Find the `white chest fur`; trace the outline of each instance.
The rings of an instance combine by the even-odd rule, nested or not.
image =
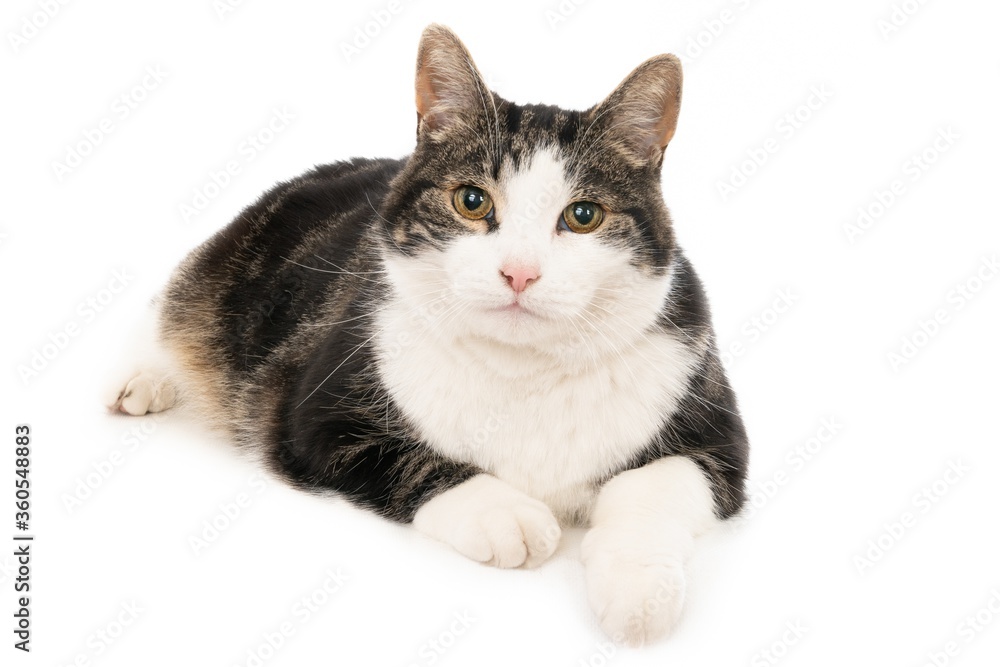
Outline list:
[[[683,396],[695,358],[686,346],[668,334],[649,335],[585,368],[570,364],[525,359],[525,352],[507,349],[493,341],[475,340],[444,341],[427,331],[414,335],[412,328],[399,330],[395,323],[402,322],[390,309],[380,319],[380,373],[396,403],[430,446],[445,456],[474,463],[526,493],[547,503],[556,515],[566,521],[582,520],[588,515],[594,495],[593,483],[625,462],[652,439]],[[390,344],[405,338],[407,345]]]

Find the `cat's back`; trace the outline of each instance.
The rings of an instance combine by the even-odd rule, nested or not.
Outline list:
[[[217,389],[261,368],[277,349],[287,346],[303,325],[330,308],[331,293],[346,301],[356,286],[351,283],[370,269],[372,253],[366,249],[378,219],[377,208],[405,160],[381,159],[356,159],[317,167],[291,180],[280,183],[242,211],[232,222],[192,252],[176,270],[161,299],[159,312],[161,338],[188,370],[201,378],[198,384]]]
[[[246,289],[246,279],[265,275],[284,260],[289,259],[306,249],[325,246],[346,249],[354,246],[367,225],[355,223],[375,217],[378,205],[388,189],[388,184],[402,166],[403,160],[357,158],[352,160],[319,166],[293,179],[278,184],[245,209],[231,222],[189,255],[178,271],[180,278],[196,270],[200,279],[229,281],[238,277],[240,287]]]

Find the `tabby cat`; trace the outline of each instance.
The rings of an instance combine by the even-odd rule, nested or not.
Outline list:
[[[746,434],[717,352],[706,299],[694,271],[678,246],[660,188],[661,162],[678,120],[682,77],[678,58],[663,54],[641,64],[603,102],[585,111],[509,102],[488,89],[464,45],[448,28],[432,24],[421,37],[416,71],[417,147],[404,159],[357,159],[321,166],[275,187],[182,261],[155,305],[146,351],[122,374],[106,403],[132,416],[164,410],[180,400],[199,408],[238,442],[261,454],[275,473],[304,490],[337,492],[352,502],[444,542],[475,561],[506,568],[538,566],[556,551],[562,526],[587,526],[582,548],[589,599],[605,631],[617,641],[638,645],[669,632],[679,616],[685,592],[684,564],[696,536],[741,509],[748,454]]]

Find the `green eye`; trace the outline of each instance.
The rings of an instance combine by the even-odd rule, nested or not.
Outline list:
[[[604,214],[603,208],[592,202],[583,201],[571,203],[564,211],[559,226],[575,233],[588,233],[593,231],[601,224]]]
[[[455,190],[453,197],[453,204],[457,212],[464,217],[473,220],[478,220],[483,218],[490,214],[493,209],[493,202],[489,195],[481,189],[473,186],[461,186]]]

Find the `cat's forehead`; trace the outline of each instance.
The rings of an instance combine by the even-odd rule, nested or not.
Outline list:
[[[529,165],[540,148],[551,146],[561,149],[568,148],[569,143],[559,139],[567,125],[576,125],[578,113],[548,106],[534,105],[521,106],[498,99],[498,104],[487,113],[480,113],[470,116],[442,137],[442,141],[435,144],[433,151],[439,159],[446,156],[447,163],[438,163],[450,171],[467,172],[463,175],[484,177],[495,181]]]
[[[500,129],[507,137],[512,159],[516,166],[522,159],[531,157],[540,145],[550,144],[568,150],[575,142],[578,136],[582,112],[562,109],[552,105],[519,105],[507,102],[503,106],[505,124]]]
[[[572,170],[567,168],[567,157],[562,148],[555,144],[550,143],[537,146],[523,153],[518,161],[505,161],[501,169],[498,181],[498,195],[505,207],[505,214],[508,219],[529,222],[542,217],[551,217],[551,213],[562,208],[575,197],[579,188]]]
[[[579,196],[601,196],[617,199],[617,195],[642,185],[648,174],[634,169],[606,146],[600,131],[596,131],[592,111],[574,111],[548,105],[519,105],[500,99],[495,113],[481,114],[449,139],[450,146],[438,156],[437,162],[455,183],[464,182],[485,186],[516,187],[519,191],[543,189],[551,194],[561,189]]]

